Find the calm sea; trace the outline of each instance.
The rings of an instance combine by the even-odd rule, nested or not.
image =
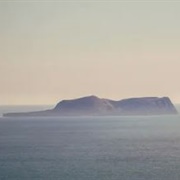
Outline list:
[[[34,118],[0,118],[0,180],[180,180],[180,116],[152,116],[150,117],[78,117]],[[0,107],[0,113],[11,111],[24,111],[44,109],[48,107],[18,107],[7,107]]]

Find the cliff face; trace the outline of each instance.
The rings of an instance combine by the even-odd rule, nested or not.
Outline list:
[[[154,115],[173,114],[177,114],[177,110],[176,109],[169,98],[167,97],[157,98],[159,97],[149,97],[135,98],[125,99],[118,101],[111,100],[107,99],[101,99],[95,96],[86,96],[88,97],[84,97],[76,99],[68,100],[64,100],[60,102],[56,105],[54,109],[45,111],[34,112],[26,113],[11,113],[3,115],[5,116],[66,116],[99,115]]]
[[[111,101],[111,102],[114,106],[118,114],[119,113],[132,115],[134,114],[145,115],[149,115],[168,114],[177,114],[177,110],[176,109],[169,98],[167,97],[157,98],[159,97],[144,97],[142,98],[134,98],[126,99],[118,101]]]

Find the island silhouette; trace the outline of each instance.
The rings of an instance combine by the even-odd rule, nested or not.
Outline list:
[[[122,116],[145,115],[157,115],[172,114],[176,114],[178,113],[175,107],[171,101],[169,97],[140,97],[124,99],[116,101],[114,100],[102,98],[92,95],[93,96],[88,96],[75,99],[65,100],[60,101],[53,109],[46,110],[42,111],[30,112],[7,113],[2,116],[6,117],[10,117],[43,116],[109,116]]]

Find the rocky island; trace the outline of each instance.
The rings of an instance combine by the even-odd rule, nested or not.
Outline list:
[[[142,115],[157,115],[172,114],[176,114],[178,113],[176,109],[169,98],[167,97],[157,98],[159,97],[149,97],[133,98],[125,99],[117,101],[108,99],[100,98],[96,96],[87,96],[82,98],[60,101],[53,109],[42,111],[33,112],[19,113],[8,113],[4,114],[4,117],[17,117],[24,116],[22,117],[31,116],[104,116],[108,115],[117,116],[121,116]]]

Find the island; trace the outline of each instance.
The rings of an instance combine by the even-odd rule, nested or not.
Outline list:
[[[110,99],[100,98],[96,96],[85,96],[87,97],[76,98],[78,99],[64,100],[60,101],[53,109],[42,111],[19,113],[7,113],[2,116],[7,117],[24,117],[31,116],[29,117],[36,116],[126,116],[143,115],[141,116],[150,115],[164,115],[166,114],[173,115],[178,113],[175,107],[172,103],[169,97],[146,97],[132,98],[124,99],[116,101]]]

